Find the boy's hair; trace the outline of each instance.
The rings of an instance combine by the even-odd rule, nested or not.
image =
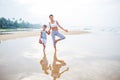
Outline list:
[[[49,17],[53,16],[53,14],[50,14]]]
[[[46,28],[47,28],[47,25],[44,24],[43,26]]]

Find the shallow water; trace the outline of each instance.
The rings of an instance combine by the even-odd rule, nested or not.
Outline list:
[[[61,75],[61,77],[57,80],[120,80],[120,41],[120,35],[108,32],[94,32],[89,34],[75,35],[67,35],[65,40],[58,42],[57,47],[57,57],[63,60],[68,64],[60,69],[62,70],[69,66],[70,70]],[[2,41],[0,45],[0,80],[52,80],[52,78],[49,73],[49,75],[44,74],[39,63],[40,60],[43,56],[42,47],[43,46],[38,44],[38,37],[30,37],[26,38],[14,39],[12,40]],[[48,37],[46,52],[46,55],[48,60],[51,65],[53,60],[54,50],[52,44],[51,36]]]

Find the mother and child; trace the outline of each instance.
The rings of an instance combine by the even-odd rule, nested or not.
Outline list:
[[[50,32],[52,37],[53,43],[53,45],[56,52],[56,44],[57,42],[62,40],[65,39],[65,36],[58,31],[58,27],[63,30],[63,31],[68,32],[68,30],[63,28],[63,26],[62,28],[58,21],[54,20],[54,17],[51,13],[49,16],[50,21],[49,24],[50,28],[47,32],[47,29],[46,31],[47,25],[43,25],[42,27],[42,31],[40,33],[39,43],[43,45],[43,52],[45,53],[46,44],[47,38],[47,33],[49,36]],[[58,39],[54,38],[57,37],[56,36],[60,38]],[[52,29],[52,33],[51,31]]]
[[[61,67],[66,65],[66,64],[63,60],[59,60],[56,56],[56,43],[60,41],[61,40],[65,39],[65,36],[63,34],[59,33],[58,28],[58,27],[66,32],[68,32],[68,30],[63,28],[64,27],[61,27],[59,23],[57,22],[59,21],[54,20],[54,16],[52,15],[53,14],[49,15],[50,22],[49,23],[50,28],[47,32],[46,28],[47,30],[47,25],[43,25],[42,28],[41,32],[40,33],[39,43],[43,45],[43,51],[44,55],[42,59],[40,61],[41,67],[42,65],[42,70],[43,70],[45,74],[50,74],[48,72],[49,68],[51,71],[51,75],[53,78],[53,80],[55,80],[61,76],[61,74],[62,74],[70,69],[68,68],[67,68],[64,70],[60,72],[60,69]],[[51,33],[52,38],[53,42],[53,44],[55,51],[54,55],[53,64],[51,65],[48,64],[48,60],[47,59],[45,50],[46,46],[47,39],[47,35],[49,35]],[[57,39],[55,38],[56,36],[60,38]],[[59,64],[56,63],[59,62]]]

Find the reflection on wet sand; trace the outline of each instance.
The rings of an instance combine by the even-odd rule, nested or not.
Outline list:
[[[56,51],[54,54],[54,58],[52,66],[52,70],[51,73],[52,71],[51,75],[53,78],[53,80],[57,80],[55,79],[60,78],[61,74],[62,74],[70,69],[68,68],[67,68],[64,70],[60,72],[60,68],[63,68],[61,67],[66,65],[66,64],[63,60],[59,60],[56,55]],[[60,63],[57,63],[58,62]]]
[[[45,52],[43,57],[40,61],[41,67],[42,65],[42,70],[43,70],[45,74],[49,74],[48,71],[50,69],[50,65],[48,65],[48,61],[46,55],[46,54]]]
[[[66,66],[66,64],[64,60],[62,60],[58,59],[56,55],[56,50],[53,57],[53,61],[52,65],[48,64],[48,59],[47,61],[46,53],[44,53],[44,55],[42,59],[40,61],[41,67],[42,65],[42,71],[43,69],[44,73],[48,75],[49,74],[48,71],[49,69],[51,71],[51,75],[53,78],[53,80],[57,80],[55,79],[60,78],[63,73],[69,70],[68,66],[65,70],[61,71],[59,70],[64,66]]]

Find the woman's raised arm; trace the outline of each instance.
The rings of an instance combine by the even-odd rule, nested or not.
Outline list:
[[[61,26],[58,22],[57,20],[56,22],[58,26],[59,27],[66,32],[68,32],[68,30],[63,28],[62,26],[61,28]]]

